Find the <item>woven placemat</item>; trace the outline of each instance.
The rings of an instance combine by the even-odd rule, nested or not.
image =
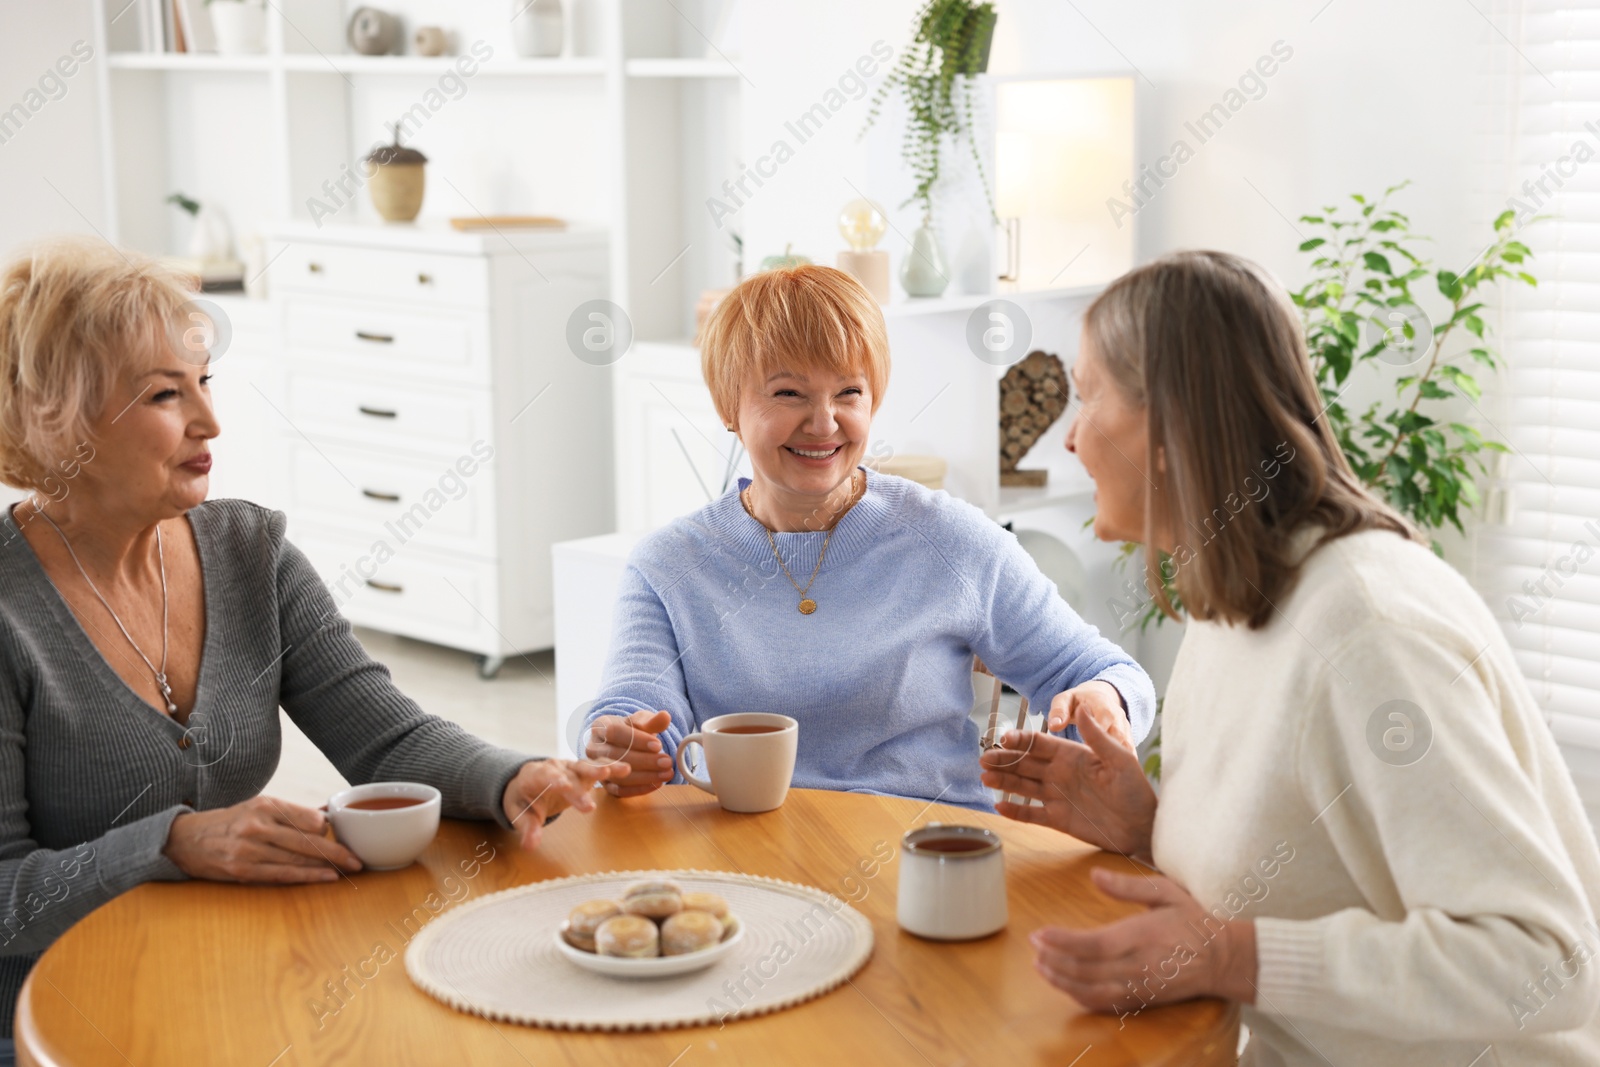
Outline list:
[[[406,971],[419,989],[458,1010],[492,1019],[557,1029],[588,1030],[651,1030],[710,1024],[779,1011],[818,997],[848,980],[868,961],[874,944],[871,922],[837,896],[797,883],[727,872],[680,870],[608,872],[546,881],[496,893],[447,912],[424,928],[406,949]],[[744,926],[744,939],[727,957],[703,971],[661,979],[612,978],[584,970],[559,955],[552,933],[579,902],[599,898],[616,899],[632,881],[669,878],[687,890],[721,894]]]

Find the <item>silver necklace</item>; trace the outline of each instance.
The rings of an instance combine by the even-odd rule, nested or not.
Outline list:
[[[161,666],[158,670],[133,639],[120,619],[92,581],[63,531],[51,517],[40,509],[36,509],[37,513],[46,520],[57,533],[89,587],[116,624],[125,638],[153,674],[158,688],[162,695],[169,715],[175,715],[178,709],[173,701],[171,688],[166,673],[168,654],[168,586],[164,560],[164,549],[160,527],[156,526],[156,536],[160,569],[163,604],[163,637]]]

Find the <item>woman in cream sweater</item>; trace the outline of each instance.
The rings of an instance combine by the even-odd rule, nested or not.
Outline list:
[[[1490,610],[1459,574],[1427,549],[1398,515],[1358,484],[1327,424],[1294,312],[1283,290],[1246,260],[1204,251],[1170,256],[1124,276],[1090,307],[1074,374],[1082,407],[1066,440],[1097,484],[1096,535],[1163,550],[1190,621],[1167,691],[1160,803],[1130,753],[1085,718],[1082,743],[1041,734],[1013,735],[984,758],[984,784],[1044,802],[1042,806],[999,805],[1002,815],[1047,825],[1153,865],[1158,874],[1094,873],[1101,890],[1150,910],[1097,930],[1043,929],[1033,934],[1040,974],[1088,1008],[1121,1014],[1204,994],[1237,999],[1252,1033],[1246,1064],[1600,1064],[1600,852],[1557,748]]]

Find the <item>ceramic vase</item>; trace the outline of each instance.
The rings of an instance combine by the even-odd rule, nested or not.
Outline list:
[[[257,0],[214,0],[206,6],[212,26],[218,53],[222,55],[260,54],[265,52],[265,5]]]
[[[949,282],[949,274],[944,255],[930,219],[925,218],[923,224],[912,234],[911,247],[904,255],[900,272],[900,282],[907,294],[914,297],[936,297],[942,294]]]
[[[525,58],[548,58],[562,55],[565,41],[565,22],[561,0],[511,0],[513,44],[518,55]]]

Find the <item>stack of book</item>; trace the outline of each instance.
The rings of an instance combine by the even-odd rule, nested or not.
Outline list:
[[[138,19],[139,49],[144,52],[176,52],[209,53],[216,51],[216,44],[204,0],[132,0],[133,9],[128,15]]]

